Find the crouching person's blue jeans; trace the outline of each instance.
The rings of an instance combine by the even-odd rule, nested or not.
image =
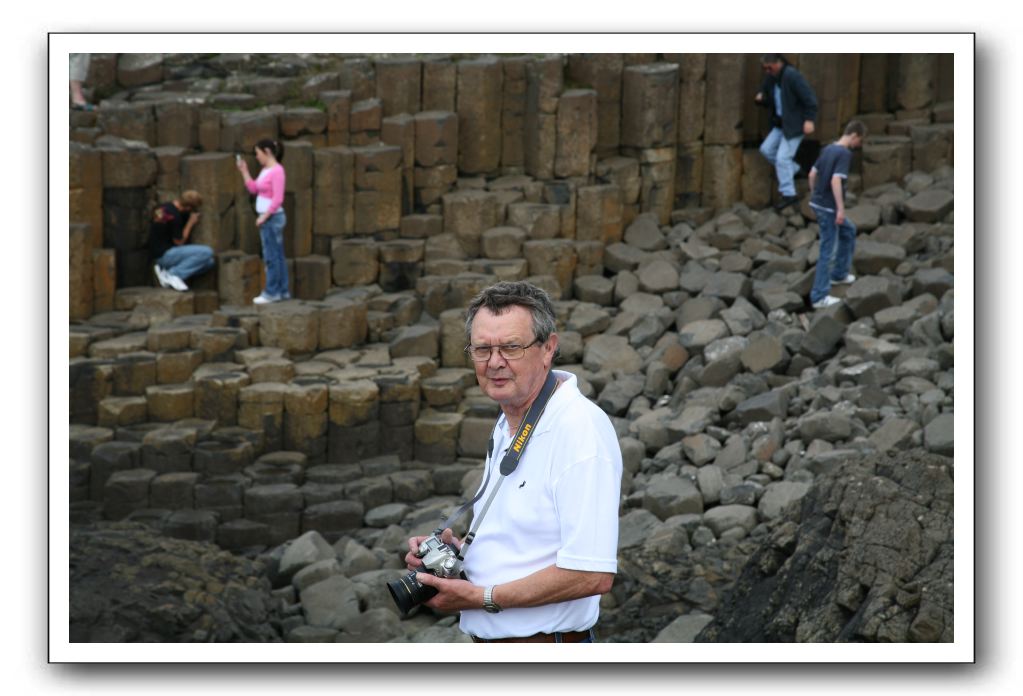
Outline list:
[[[163,269],[182,280],[186,280],[193,276],[200,274],[212,268],[215,264],[213,251],[209,246],[197,244],[184,244],[168,249],[157,261],[158,265]]]

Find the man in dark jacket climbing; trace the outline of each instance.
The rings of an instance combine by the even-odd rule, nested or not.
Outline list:
[[[793,179],[799,168],[794,159],[803,137],[813,134],[817,108],[817,102],[815,94],[801,73],[789,64],[781,54],[766,54],[761,57],[765,76],[761,89],[755,96],[755,101],[769,109],[772,129],[760,147],[760,151],[776,170],[781,198],[774,208],[781,210],[798,201]]]

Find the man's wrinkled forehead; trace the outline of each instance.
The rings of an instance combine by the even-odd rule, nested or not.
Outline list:
[[[493,312],[485,307],[480,309],[473,319],[471,334],[474,340],[478,338],[499,339],[503,342],[510,342],[530,337],[532,333],[532,317],[528,309],[518,305],[512,305]]]

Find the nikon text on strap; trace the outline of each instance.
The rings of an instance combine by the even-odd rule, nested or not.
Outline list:
[[[458,555],[462,558],[475,537],[478,528],[506,477],[515,471],[530,439],[547,405],[557,386],[557,377],[550,371],[540,392],[520,424],[505,455],[500,464],[499,468],[501,475],[496,482],[494,488],[464,540]],[[434,533],[438,535],[471,508],[482,497],[494,467],[491,466],[486,479],[475,497],[464,504],[449,517]],[[491,438],[488,447],[488,460],[493,456],[493,438]]]

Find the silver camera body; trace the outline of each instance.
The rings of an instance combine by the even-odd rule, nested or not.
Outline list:
[[[456,550],[451,546],[442,542],[437,536],[430,536],[421,543],[416,556],[422,559],[424,568],[436,576],[444,578],[459,578],[463,571],[462,562],[458,557]]]

